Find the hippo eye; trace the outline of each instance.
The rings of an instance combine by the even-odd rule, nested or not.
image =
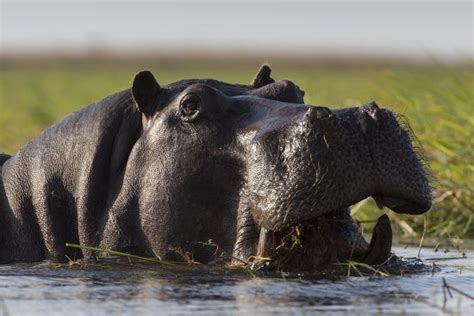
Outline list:
[[[189,94],[185,96],[181,99],[179,114],[184,121],[189,122],[190,122],[196,119],[199,113],[199,106],[201,101],[199,97],[197,95],[193,94]]]

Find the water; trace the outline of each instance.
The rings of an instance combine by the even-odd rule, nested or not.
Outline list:
[[[141,267],[125,265],[80,267],[19,265],[0,266],[0,315],[89,315],[120,314],[227,314],[268,314],[301,315],[314,313],[387,314],[419,314],[436,315],[446,313],[473,315],[474,301],[453,291],[453,298],[448,298],[444,307],[442,277],[450,285],[474,296],[474,252],[466,252],[466,258],[450,259],[462,255],[454,252],[445,253],[423,250],[422,257],[427,265],[435,261],[440,271],[406,276],[376,277],[342,277],[327,279],[294,276],[290,278],[279,275],[256,277],[242,271],[232,271],[224,269],[210,269],[205,267],[188,269],[179,268]],[[401,256],[412,257],[418,253],[416,248],[396,248],[395,252]]]

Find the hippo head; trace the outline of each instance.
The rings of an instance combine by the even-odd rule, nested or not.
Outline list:
[[[206,262],[212,259],[212,253],[199,246],[211,239],[225,252],[231,253],[237,241],[244,239],[256,245],[258,238],[241,236],[251,226],[264,231],[282,232],[294,226],[318,219],[330,213],[347,207],[368,197],[373,197],[381,208],[385,206],[399,213],[421,214],[431,207],[431,189],[422,165],[413,148],[409,133],[400,125],[395,114],[388,110],[380,108],[373,102],[360,107],[332,111],[324,107],[314,107],[296,103],[303,93],[288,82],[282,83],[292,91],[290,100],[278,96],[283,89],[274,89],[276,82],[261,83],[258,79],[254,81],[254,91],[261,89],[259,93],[242,93],[233,95],[215,87],[212,82],[198,82],[178,90],[160,86],[149,72],[141,72],[135,78],[132,89],[134,101],[143,115],[144,129],[130,156],[126,183],[134,186],[140,210],[140,224],[153,254],[172,260],[176,252],[191,254],[194,260]]]

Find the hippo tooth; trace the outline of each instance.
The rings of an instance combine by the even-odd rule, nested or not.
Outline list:
[[[374,228],[370,244],[366,252],[363,262],[371,265],[376,264],[382,264],[388,260],[392,256],[391,252],[392,242],[392,231],[390,221],[387,215],[385,214],[378,218],[375,228]]]
[[[260,230],[259,239],[257,249],[257,257],[264,257],[269,256],[273,247],[273,233],[270,231],[262,227]]]

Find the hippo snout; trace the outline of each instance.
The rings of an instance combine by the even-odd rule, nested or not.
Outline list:
[[[398,213],[420,214],[429,210],[431,206],[431,187],[421,159],[414,148],[412,135],[405,119],[386,109],[380,109],[376,103],[372,101],[358,109],[358,119],[367,143],[372,162],[375,181],[375,192],[372,196],[380,209],[385,206]]]
[[[305,107],[289,110],[280,109],[286,116],[277,120],[273,117],[267,124],[262,125],[254,138],[250,152],[252,164],[248,168],[248,193],[253,204],[252,213],[257,223],[268,230],[275,231],[283,230],[293,225],[314,219],[339,209],[348,207],[368,197],[373,197],[381,209],[384,205],[398,213],[419,214],[425,212],[431,207],[431,188],[421,161],[415,150],[409,133],[399,122],[399,118],[391,111],[379,108],[374,101],[363,106],[333,111],[326,107]]]

